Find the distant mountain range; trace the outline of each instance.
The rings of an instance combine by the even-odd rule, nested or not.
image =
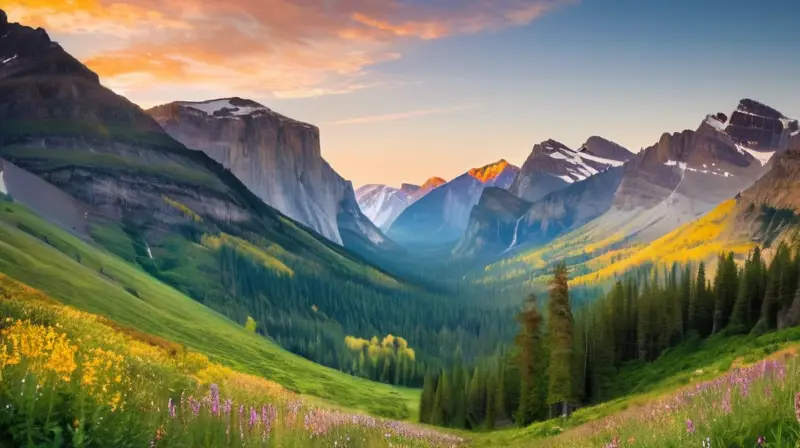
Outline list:
[[[426,181],[422,186],[410,184],[402,184],[400,189],[384,185],[376,184],[365,185],[356,190],[356,199],[363,213],[376,225],[383,231],[387,231],[396,218],[410,205],[423,197],[432,190],[446,183],[442,178],[434,177]]]
[[[398,243],[407,245],[428,244],[435,245],[454,242],[462,235],[467,225],[472,208],[477,204],[484,189],[488,187],[496,187],[506,189],[512,184],[520,169],[503,160],[493,163],[479,168],[475,168],[436,188],[414,202],[401,212],[389,228],[388,236]]]

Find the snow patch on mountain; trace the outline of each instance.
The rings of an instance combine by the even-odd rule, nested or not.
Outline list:
[[[242,116],[249,115],[258,111],[270,112],[271,109],[253,102],[246,106],[232,104],[231,99],[220,99],[201,102],[178,102],[179,105],[193,108],[212,116],[224,110],[235,116]]]
[[[373,222],[378,227],[384,229],[388,229],[400,213],[408,207],[412,201],[410,196],[399,189],[383,185],[366,185],[359,188],[356,192],[356,199],[363,214]]]
[[[567,175],[557,176],[569,183],[571,183],[582,180],[599,173],[600,171],[586,162],[588,160],[610,166],[619,166],[624,163],[598,157],[584,153],[577,152],[567,148],[558,148],[546,147],[553,151],[547,154],[552,159],[567,161],[571,166],[566,167]]]
[[[762,166],[766,165],[772,158],[776,151],[756,151],[752,149],[740,144],[736,144],[736,148],[743,154],[748,153],[761,163]]]

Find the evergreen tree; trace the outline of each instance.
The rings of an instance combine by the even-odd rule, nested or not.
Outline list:
[[[549,322],[548,327],[548,345],[550,352],[550,360],[547,371],[548,381],[548,389],[547,402],[551,407],[560,408],[559,412],[566,412],[566,406],[572,399],[572,375],[571,364],[573,360],[573,331],[574,321],[569,300],[568,275],[566,264],[562,262],[556,265],[553,279],[551,283],[548,311]]]
[[[423,389],[420,400],[419,419],[421,423],[432,423],[432,415],[434,406],[434,402],[436,394],[436,384],[434,375],[429,371],[425,376],[423,385]]]
[[[432,425],[445,426],[446,422],[444,406],[445,396],[445,390],[446,376],[442,373],[438,378],[433,407],[431,414],[430,422]]]
[[[519,332],[515,340],[517,347],[517,358],[520,382],[519,391],[519,404],[515,419],[520,426],[526,426],[535,420],[542,405],[537,401],[538,395],[536,391],[537,381],[541,383],[536,373],[541,370],[540,366],[543,362],[541,355],[542,336],[541,331],[542,318],[538,311],[537,300],[534,295],[529,295],[524,304],[523,310],[518,314],[517,319],[520,326]]]

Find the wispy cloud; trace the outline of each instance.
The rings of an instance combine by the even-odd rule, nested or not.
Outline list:
[[[352,91],[380,84],[370,66],[402,57],[398,50],[410,41],[422,41],[526,25],[560,5],[572,3],[578,0],[432,0],[424,4],[397,0],[343,0],[333,1],[281,0],[87,0],[75,1],[53,0],[4,0],[4,8],[12,21],[46,28],[55,39],[81,37],[82,47],[68,50],[80,54],[85,63],[99,74],[107,85],[123,85],[126,92],[136,98],[137,91],[146,92],[155,84],[180,87],[215,86],[229,94],[287,97],[315,96]],[[114,41],[114,48],[90,43]]]
[[[375,115],[358,117],[323,123],[327,125],[345,125],[360,124],[400,120],[416,117],[440,114],[444,114],[475,109],[477,106],[461,106],[463,107],[441,108],[422,109],[396,113]]]

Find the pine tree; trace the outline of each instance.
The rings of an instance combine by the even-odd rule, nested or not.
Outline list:
[[[542,318],[538,311],[537,300],[534,295],[529,295],[525,301],[523,310],[516,316],[520,326],[519,332],[515,340],[518,349],[517,360],[520,380],[519,393],[519,403],[516,418],[518,425],[525,426],[533,422],[537,415],[537,411],[541,404],[537,402],[536,388],[538,379],[536,375],[539,365],[543,360],[537,356],[541,351],[542,338],[541,329]]]
[[[434,397],[434,403],[431,413],[430,424],[438,426],[444,426],[446,423],[444,407],[446,375],[440,373],[437,383],[436,391]]]
[[[547,371],[548,385],[547,403],[552,407],[560,408],[560,413],[566,413],[566,405],[572,400],[572,374],[571,365],[572,361],[574,321],[569,301],[568,274],[566,264],[562,262],[556,265],[553,279],[551,283],[550,294],[548,305],[549,320],[548,331],[548,345],[550,352],[550,360]]]
[[[433,414],[434,402],[436,394],[435,376],[429,371],[425,376],[423,385],[423,389],[420,400],[419,418],[421,423],[432,423],[431,419]]]

